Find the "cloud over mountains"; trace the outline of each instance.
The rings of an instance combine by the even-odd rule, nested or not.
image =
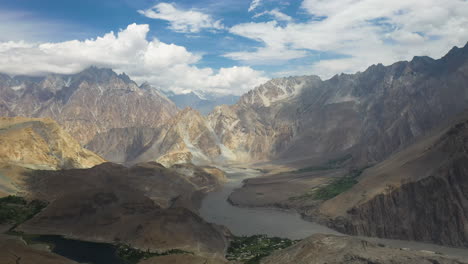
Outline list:
[[[360,70],[374,63],[382,63],[387,64],[395,61],[410,59],[412,55],[426,55],[438,58],[444,54],[445,50],[455,45],[463,46],[468,39],[468,1],[462,0],[449,0],[445,1],[433,0],[396,0],[392,1],[374,0],[304,0],[301,5],[301,9],[310,17],[297,23],[287,19],[276,18],[270,21],[242,23],[229,28],[231,33],[257,41],[262,45],[254,50],[226,53],[226,57],[249,64],[263,64],[283,62],[316,54],[324,53],[335,54],[332,58],[326,59],[317,58],[310,62],[308,72],[327,77],[340,72],[352,72]],[[281,20],[290,21],[284,25],[277,22]],[[257,16],[264,14],[260,12]]]
[[[56,73],[67,74],[74,73],[92,65],[112,68],[120,72],[126,72],[134,79],[141,82],[146,81],[161,88],[176,91],[182,91],[195,88],[200,90],[225,94],[239,94],[267,80],[261,73],[248,67],[238,67],[222,68],[217,71],[210,68],[199,68],[195,64],[201,60],[202,56],[189,52],[185,47],[162,42],[157,39],[147,41],[147,35],[150,29],[148,25],[132,24],[117,33],[111,32],[99,37],[82,41],[77,40],[55,43],[27,43],[23,41],[17,42],[12,41],[0,43],[0,60],[4,63],[0,64],[0,72],[16,75],[22,74],[35,75],[40,75],[48,73]]]
[[[139,82],[146,81],[163,89],[179,92],[189,90],[197,90],[227,94],[240,94],[265,81],[266,77],[292,75],[318,75],[325,79],[342,72],[351,73],[363,70],[370,65],[378,63],[388,64],[398,61],[411,59],[413,55],[440,57],[452,46],[463,46],[468,40],[468,0],[392,0],[304,0],[300,1],[278,0],[208,0],[199,2],[160,2],[154,5],[123,11],[135,15],[135,21],[144,20],[140,23],[134,23],[119,32],[108,32],[112,25],[103,30],[87,34],[88,39],[77,34],[69,38],[67,27],[53,19],[42,21],[30,12],[0,12],[0,31],[5,32],[0,41],[0,72],[15,74],[73,73],[91,65],[110,67],[118,71],[123,71]],[[63,31],[63,37],[54,42],[48,38],[51,34],[46,34],[49,27],[52,32]],[[45,41],[36,41],[38,32],[43,32]],[[14,29],[9,27],[9,23],[15,25]]]

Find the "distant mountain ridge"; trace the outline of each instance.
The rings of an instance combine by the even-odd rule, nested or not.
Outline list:
[[[166,96],[178,106],[181,109],[188,107],[192,108],[199,111],[202,115],[207,115],[213,111],[216,106],[223,105],[231,105],[236,103],[240,97],[235,95],[212,95],[208,94],[204,95],[191,91],[192,92],[186,93],[176,94],[172,92],[165,92]]]
[[[198,111],[190,109],[181,113],[169,98],[147,84],[138,86],[125,74],[118,75],[111,70],[92,67],[75,75],[50,75],[46,77],[0,76],[0,115],[48,116],[54,119],[82,143],[107,159],[122,162],[157,160],[168,165],[193,160],[207,162],[249,162],[273,160],[321,160],[352,154],[354,163],[364,164],[378,162],[408,145],[441,122],[465,110],[468,106],[468,46],[461,48],[454,48],[443,58],[436,60],[426,57],[416,57],[410,62],[398,62],[389,66],[373,65],[363,72],[337,75],[325,82],[316,76],[305,76],[274,79],[242,95],[236,104],[218,106],[207,116],[200,115]],[[196,94],[189,94],[180,100],[189,105]]]

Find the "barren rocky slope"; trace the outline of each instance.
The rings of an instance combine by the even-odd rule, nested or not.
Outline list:
[[[82,170],[40,171],[30,172],[27,178],[28,198],[50,201],[50,205],[32,219],[20,225],[16,230],[34,234],[49,234],[62,235],[76,239],[112,243],[124,243],[143,250],[157,251],[162,252],[173,249],[180,249],[204,256],[222,258],[227,244],[224,229],[206,222],[196,214],[199,202],[204,193],[219,185],[218,177],[201,171],[195,174],[182,174],[173,169],[167,169],[156,163],[146,163],[127,168],[116,164],[106,163],[90,169]],[[182,170],[184,165],[179,165],[178,171]],[[186,170],[190,171],[192,167],[188,166]]]
[[[292,77],[272,80],[242,96],[238,103],[232,106],[219,106],[209,117],[210,123],[223,144],[234,152],[240,161],[287,159],[291,160],[317,156],[327,159],[352,152],[355,162],[365,163],[380,161],[411,143],[416,138],[437,126],[440,122],[461,112],[468,106],[468,45],[463,48],[454,48],[443,58],[436,60],[426,57],[416,57],[410,62],[398,62],[390,66],[374,65],[363,72],[337,75],[329,80],[323,81],[314,76]]]
[[[138,192],[154,201],[160,208],[167,208],[180,206],[197,211],[199,202],[204,193],[214,190],[224,181],[224,176],[223,172],[216,169],[197,167],[191,164],[182,164],[178,165],[174,168],[166,168],[155,162],[141,163],[128,168],[121,165],[110,163],[105,163],[89,169],[78,169],[54,171],[32,171],[27,174],[25,180],[25,188],[32,198],[41,200],[54,201],[71,192],[84,193],[91,189],[116,188],[131,189]]]
[[[60,128],[55,121],[48,119],[16,117],[12,118],[0,117],[0,197],[25,191],[24,188],[24,174],[32,170],[41,169],[56,170],[74,168],[89,168],[105,162],[101,157],[90,151],[81,147],[81,145],[66,132]]]
[[[50,119],[41,119],[17,117],[13,118],[0,117],[0,164],[9,164],[34,169],[48,169],[89,168],[104,162],[102,158],[90,151],[81,147],[79,143],[66,132],[60,128],[56,122]]]
[[[110,69],[101,69],[92,67],[73,75],[49,75],[45,77],[36,77],[18,76],[12,77],[5,75],[0,75],[0,116],[48,117],[55,120],[68,132],[82,144],[86,144],[98,133],[107,131],[113,128],[140,126],[156,127],[174,116],[177,112],[177,107],[163,95],[159,93],[154,89],[145,84],[140,87],[125,74],[118,75]]]
[[[346,192],[322,204],[319,210],[320,215],[328,217],[330,225],[339,230],[350,234],[414,240],[431,242],[455,246],[468,247],[468,114],[463,114],[455,123],[444,129],[438,129],[409,147],[364,172],[355,186]]]
[[[140,127],[124,128],[116,128],[104,133],[98,134],[86,147],[113,161],[132,164],[151,160],[155,160],[166,166],[179,163],[194,162],[200,164],[207,164],[229,160],[233,155],[224,145],[220,144],[217,136],[204,117],[197,111],[190,108],[186,108],[178,113],[174,118],[157,128]]]

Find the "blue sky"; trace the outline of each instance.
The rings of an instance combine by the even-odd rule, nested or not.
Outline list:
[[[97,0],[0,0],[0,56],[12,66],[0,66],[0,71],[12,74],[45,74],[50,72],[71,73],[93,64],[127,72],[139,82],[148,81],[159,88],[181,92],[189,90],[201,90],[218,93],[232,93],[239,94],[270,78],[291,75],[315,74],[327,79],[337,73],[360,71],[375,63],[389,64],[398,60],[410,59],[415,55],[441,56],[454,45],[464,45],[468,39],[468,2],[464,0],[449,0],[442,3],[436,0],[395,0],[391,2],[376,0],[203,0],[199,1]],[[34,60],[34,66],[24,67],[14,64],[20,62],[27,64],[28,60]],[[110,32],[114,34],[103,41],[96,41]],[[115,55],[107,54],[110,50],[116,50]],[[82,54],[78,56],[69,55],[75,52]],[[128,32],[120,37],[119,32]],[[184,76],[186,81],[177,80]]]
[[[4,11],[29,12],[24,18],[33,21],[46,21],[62,25],[57,29],[37,29],[46,31],[51,30],[53,34],[45,31],[43,35],[27,36],[21,37],[22,40],[45,41],[66,41],[72,39],[80,39],[93,38],[111,31],[117,31],[132,23],[143,24],[149,24],[152,31],[148,34],[149,38],[156,37],[162,41],[187,47],[190,51],[205,54],[206,60],[199,63],[212,67],[220,67],[239,64],[232,60],[221,57],[222,54],[233,51],[252,49],[262,44],[256,41],[235,35],[223,30],[215,33],[207,31],[188,34],[175,32],[168,28],[168,21],[147,18],[136,11],[147,9],[161,2],[173,3],[178,8],[185,10],[192,9],[199,10],[221,20],[227,27],[252,21],[260,22],[269,21],[267,16],[252,19],[252,14],[247,11],[251,3],[251,0],[210,0],[192,1],[188,0],[176,1],[124,0],[81,0],[77,1],[49,0],[0,0],[1,7]],[[290,3],[286,1],[271,1],[266,1],[258,10],[274,9],[278,4],[285,13],[295,14],[299,10],[300,2]],[[10,39],[6,36],[1,36],[2,40],[21,40],[19,39]],[[296,19],[307,16],[302,11],[303,15],[298,15]]]

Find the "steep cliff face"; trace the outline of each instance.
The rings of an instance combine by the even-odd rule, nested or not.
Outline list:
[[[18,117],[12,118],[0,117],[0,164],[4,165],[7,164],[34,169],[53,169],[51,170],[74,168],[90,168],[105,161],[94,153],[84,148],[66,132],[61,129],[55,121],[49,119],[29,118]]]
[[[376,65],[370,67],[362,73],[337,75],[329,80],[322,81],[317,77],[293,77],[273,80],[253,90],[242,97],[236,105],[219,107],[209,116],[210,122],[223,144],[235,152],[240,160],[284,159],[352,153],[356,160],[363,163],[381,161],[390,154],[408,145],[415,139],[447,119],[463,111],[468,105],[468,91],[466,87],[468,80],[468,45],[463,48],[454,48],[443,58],[436,60],[426,57],[415,57],[411,62],[398,62],[390,66]]]
[[[388,159],[365,172],[361,177],[358,184],[348,191],[324,203],[320,209],[320,213],[328,217],[332,226],[343,232],[351,234],[423,241],[438,243],[448,245],[468,247],[468,115],[464,114],[463,118],[447,129],[436,131],[422,139],[403,151],[392,156]]]
[[[138,126],[156,127],[174,116],[177,112],[176,106],[168,99],[147,85],[138,86],[124,74],[118,75],[110,69],[101,69],[92,67],[73,75],[51,75],[44,77],[27,77],[17,76],[12,78],[7,76],[0,78],[0,116],[9,116],[48,117],[55,120],[68,132],[82,144],[88,143],[96,134],[115,128]]]

